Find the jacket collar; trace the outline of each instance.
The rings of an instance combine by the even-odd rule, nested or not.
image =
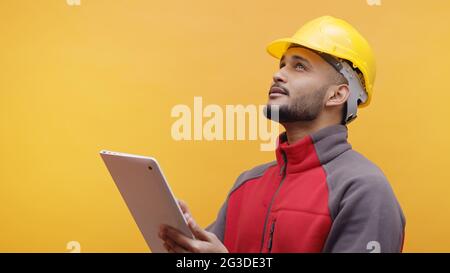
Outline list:
[[[287,141],[286,132],[282,133],[278,138],[278,142],[276,152],[276,158],[281,172],[285,170],[288,173],[299,172],[314,168],[327,163],[331,160],[347,150],[351,149],[351,145],[347,142],[348,130],[345,125],[330,125],[332,126],[325,127],[317,131],[307,135],[293,144],[288,144]]]

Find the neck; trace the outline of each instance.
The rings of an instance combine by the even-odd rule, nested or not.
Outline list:
[[[286,131],[286,135],[288,144],[292,144],[303,138],[307,135],[311,134],[322,129],[323,128],[333,125],[338,124],[336,123],[324,123],[316,122],[316,120],[312,121],[301,121],[285,123],[282,124]]]
[[[282,124],[286,131],[287,140],[288,144],[293,144],[307,135],[315,132],[321,129],[329,126],[334,125],[340,124],[340,120],[342,111],[342,108],[338,108],[328,112],[322,111],[313,121],[304,121],[286,122],[282,123]]]

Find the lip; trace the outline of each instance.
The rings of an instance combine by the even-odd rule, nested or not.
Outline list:
[[[269,96],[274,97],[282,96],[282,95],[286,96],[288,95],[286,91],[279,87],[273,86],[275,87],[272,87],[269,91]]]

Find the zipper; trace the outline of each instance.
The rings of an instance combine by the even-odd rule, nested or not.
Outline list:
[[[275,228],[275,224],[276,220],[275,218],[272,222],[271,228],[270,229],[270,233],[268,243],[268,253],[271,253],[273,242],[273,237]]]
[[[286,171],[287,159],[286,155],[284,151],[282,151],[282,155],[283,157],[284,163],[280,171],[280,176],[282,176],[280,183],[278,186],[276,191],[272,197],[271,201],[269,205],[265,220],[264,225],[262,236],[262,239],[260,249],[260,253],[262,253],[264,245],[264,240],[267,226],[269,219],[270,212],[275,199],[285,179],[286,175]]]

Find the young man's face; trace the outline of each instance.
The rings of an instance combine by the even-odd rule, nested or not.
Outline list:
[[[291,47],[286,52],[280,61],[280,69],[274,74],[272,85],[269,91],[268,105],[279,105],[279,122],[308,121],[314,120],[320,113],[323,109],[327,100],[327,92],[331,86],[337,84],[338,72],[315,52],[302,47]]]

